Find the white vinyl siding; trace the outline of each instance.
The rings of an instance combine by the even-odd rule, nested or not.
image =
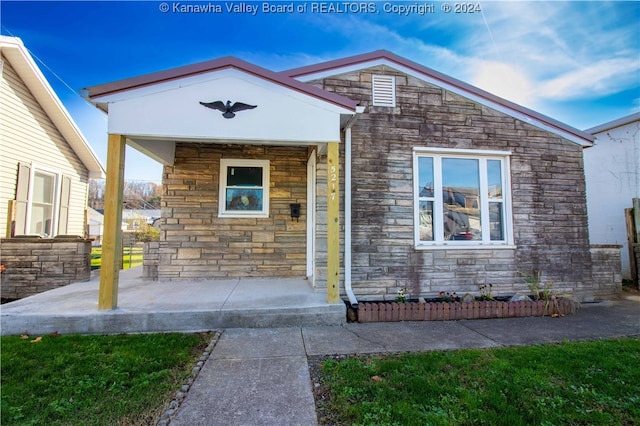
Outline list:
[[[68,224],[65,234],[84,235],[85,229],[85,213],[88,190],[88,171],[63,137],[13,68],[3,56],[2,61],[2,77],[0,89],[0,121],[2,125],[2,131],[0,135],[0,231],[5,237],[7,226],[7,201],[15,199],[19,163],[34,164],[47,170],[54,170],[60,176],[69,177]],[[54,234],[59,233],[55,229]]]
[[[373,106],[394,107],[396,106],[395,88],[395,76],[377,75],[372,75],[373,99]]]

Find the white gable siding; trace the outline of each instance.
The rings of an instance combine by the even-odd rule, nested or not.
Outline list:
[[[71,196],[67,234],[84,235],[84,216],[88,187],[88,171],[44,111],[6,59],[2,57],[2,78],[0,90],[0,232],[2,236],[6,235],[8,201],[15,198],[18,163],[23,162],[58,173],[71,178]]]

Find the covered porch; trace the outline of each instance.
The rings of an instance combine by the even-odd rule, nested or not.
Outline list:
[[[302,279],[259,279],[239,278],[215,281],[215,286],[211,280],[182,280],[178,286],[175,282],[151,281],[143,280],[141,266],[121,271],[119,275],[119,307],[111,310],[98,310],[97,292],[100,285],[100,277],[96,276],[91,281],[73,284],[2,305],[1,316],[1,335],[14,335],[18,334],[39,335],[52,333],[109,334],[181,331],[203,331],[225,328],[248,327],[254,328],[317,325],[339,325],[346,322],[346,307],[343,303],[328,304],[325,291],[314,291],[309,282]]]
[[[98,310],[113,310],[119,306],[120,275],[117,258],[121,245],[120,221],[126,144],[165,164],[162,216],[157,282],[150,282],[150,286],[182,287],[195,278],[207,284],[193,297],[198,300],[225,288],[230,278],[262,279],[268,292],[267,278],[276,278],[276,283],[297,286],[308,277],[316,289],[319,274],[325,304],[340,304],[340,146],[343,133],[362,110],[351,100],[232,58],[217,60],[89,88],[86,98],[109,114],[109,132],[102,271],[99,286]],[[299,193],[282,187],[287,162],[273,152],[280,148],[290,150],[293,163],[304,159],[302,173],[306,175],[306,204]],[[296,205],[304,211],[306,230],[288,225],[284,222]],[[275,264],[254,259],[266,259],[275,248],[261,244],[274,241],[282,243],[275,250],[280,257]],[[322,154],[324,166],[322,176],[315,172],[316,153]],[[282,255],[288,237],[300,250]],[[295,228],[295,240],[286,234]],[[316,184],[323,185],[316,197]],[[315,246],[322,246],[323,252],[316,251]],[[290,258],[292,266],[282,264]]]

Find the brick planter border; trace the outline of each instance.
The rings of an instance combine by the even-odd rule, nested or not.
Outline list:
[[[543,300],[535,301],[507,302],[493,301],[459,302],[448,303],[444,302],[431,302],[427,303],[407,302],[403,303],[373,302],[360,303],[358,307],[358,322],[362,323],[369,322],[425,321],[501,318],[541,316],[556,314],[567,315],[575,313],[578,306],[576,302],[565,298],[559,298],[556,310],[552,304]]]

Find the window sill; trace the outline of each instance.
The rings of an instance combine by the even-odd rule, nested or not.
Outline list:
[[[238,219],[249,218],[269,218],[269,214],[267,213],[244,214],[231,214],[228,213],[224,214],[219,214],[218,217],[221,218],[234,218]]]
[[[460,244],[442,245],[426,245],[416,245],[413,247],[417,250],[514,250],[518,247],[514,245],[504,244],[472,244],[464,245]]]

